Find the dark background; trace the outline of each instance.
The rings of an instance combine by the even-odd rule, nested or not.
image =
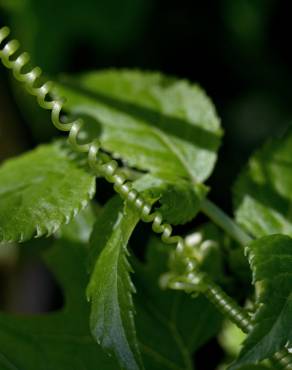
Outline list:
[[[20,40],[24,50],[30,51],[34,63],[40,65],[46,74],[53,77],[61,73],[75,73],[86,70],[114,67],[126,67],[160,71],[199,83],[213,100],[221,119],[225,133],[216,168],[208,183],[212,187],[211,198],[228,212],[232,212],[231,189],[236,176],[252,152],[269,137],[282,133],[292,120],[292,102],[291,2],[278,0],[165,1],[161,0],[85,0],[81,1],[63,0],[0,0],[0,26],[9,25],[13,30],[13,35]],[[41,141],[46,141],[56,134],[47,116],[14,86],[7,72],[1,66],[0,71],[0,160],[32,147]],[[214,369],[213,365],[204,363],[204,369]]]

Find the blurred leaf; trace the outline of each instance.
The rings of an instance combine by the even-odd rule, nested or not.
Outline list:
[[[263,365],[246,365],[241,367],[237,370],[270,370],[275,370],[276,369]],[[224,370],[228,369],[228,365],[224,365],[226,366],[219,367],[218,370]]]
[[[85,243],[89,242],[90,236],[92,232],[96,217],[93,207],[93,205],[89,203],[87,207],[81,210],[76,217],[75,217],[67,224],[61,226],[57,233],[58,237],[69,241],[76,242]]]
[[[292,314],[292,274],[291,270],[292,256],[292,240],[290,237],[281,235],[274,235],[261,238],[251,243],[248,247],[249,259],[253,273],[253,277],[254,283],[257,283],[258,293],[257,303],[259,307],[253,319],[254,327],[243,344],[243,348],[237,361],[230,369],[237,369],[246,364],[253,364],[270,357],[277,352],[292,340],[291,316]]]
[[[0,163],[5,159],[16,155],[27,149],[27,145],[26,141],[27,137],[25,127],[19,121],[18,114],[14,108],[13,104],[7,90],[7,84],[5,84],[5,80],[0,72],[0,140]]]
[[[18,109],[21,113],[21,116],[25,122],[29,127],[29,133],[33,138],[35,142],[47,142],[51,140],[57,134],[57,130],[54,126],[51,121],[51,115],[49,111],[43,109],[37,104],[35,96],[29,95],[25,87],[16,80],[11,79],[11,86],[14,97],[18,105]],[[40,122],[42,123],[40,126]]]
[[[24,47],[32,56],[33,62],[39,65],[48,73],[57,73],[68,69],[72,65],[71,58],[80,63],[83,57],[90,57],[97,60],[101,50],[116,53],[135,41],[143,27],[144,22],[147,18],[149,6],[151,2],[143,0],[125,0],[121,2],[117,0],[85,0],[81,2],[68,0],[24,0],[19,1],[1,0],[1,7],[5,9],[10,19],[10,24],[14,31],[16,38],[20,40]],[[92,65],[93,61],[88,60],[87,64]],[[85,53],[89,49],[88,55]]]
[[[142,34],[147,24],[148,16],[152,7],[152,0],[125,0],[121,3],[117,0],[85,0],[81,2],[68,0],[1,0],[0,9],[4,11],[6,21],[13,31],[13,37],[20,41],[22,49],[30,53],[33,65],[39,65],[44,71],[48,75],[75,70],[84,70],[97,65],[111,64],[110,60],[118,58],[137,42],[138,37]],[[50,122],[49,112],[40,109],[35,102],[35,98],[28,95],[26,90],[17,84],[13,83],[14,93],[22,116],[28,124],[33,138],[38,142],[44,142],[50,140],[55,133],[55,129]]]
[[[222,2],[223,6],[223,13],[225,22],[229,32],[229,36],[232,40],[236,48],[242,49],[241,53],[246,52],[250,53],[255,52],[257,47],[261,51],[267,34],[267,29],[270,15],[271,15],[274,8],[274,0],[261,0],[253,1],[239,0],[235,1],[229,0],[225,0]],[[265,11],[262,11],[264,7]]]
[[[190,236],[187,237],[186,240],[188,246],[195,250],[197,260],[199,263],[201,270],[207,272],[216,282],[220,282],[220,284],[224,284],[225,280],[224,261],[223,248],[225,244],[224,233],[216,226],[210,222],[199,227],[197,231],[192,236],[196,235],[197,241],[192,243]]]
[[[267,370],[271,368],[269,367],[268,367],[261,365],[245,365],[247,366],[240,367],[239,370]]]
[[[261,365],[246,365],[241,367],[237,370],[269,370],[274,370],[276,369],[269,366]],[[218,370],[224,370],[228,369],[228,365],[224,364],[220,366],[219,366]],[[277,368],[278,370],[278,367]]]
[[[219,336],[219,340],[220,344],[223,348],[225,351],[225,353],[233,357],[233,358],[239,354],[242,344],[242,343],[246,337],[246,333],[245,335],[236,325],[229,321],[225,321],[223,328]]]
[[[156,238],[153,237],[150,241],[147,251],[147,260],[145,264],[135,261],[135,270],[134,281],[137,288],[137,293],[134,297],[135,305],[137,311],[136,322],[138,337],[146,369],[156,370],[167,369],[187,370],[193,369],[192,360],[192,353],[198,349],[218,332],[221,323],[221,319],[220,315],[214,307],[202,296],[196,298],[192,298],[185,293],[167,290],[161,290],[158,285],[158,281],[161,274],[167,271],[167,263],[171,249]]]
[[[138,214],[128,206],[123,206],[123,203],[119,197],[114,197],[106,206],[97,219],[94,228],[91,239],[91,245],[98,257],[93,269],[87,291],[87,296],[91,301],[91,306],[90,325],[92,334],[98,343],[106,350],[114,353],[123,369],[135,370],[143,368],[142,364],[135,329],[132,294],[135,290],[130,278],[130,273],[131,269],[127,257],[128,253],[127,248],[128,241],[135,227],[139,220]]]
[[[278,233],[292,235],[292,195],[291,191],[292,187],[292,131],[291,129],[280,139],[275,139],[270,141],[251,158],[246,169],[241,174],[235,185],[234,194],[237,221],[249,232],[257,237]]]
[[[24,241],[31,238],[53,233],[63,224],[68,221],[79,212],[81,208],[85,207],[95,192],[95,178],[84,170],[78,167],[77,162],[70,160],[59,144],[55,143],[50,145],[44,145],[13,159],[6,161],[0,168],[0,242],[7,241]]]
[[[211,101],[199,87],[184,80],[179,80],[156,73],[122,70],[118,71],[109,70],[105,71],[88,73],[74,78],[65,78],[61,81],[56,89],[57,94],[69,98],[64,108],[72,113],[89,117],[95,121],[95,126],[100,128],[100,141],[103,148],[112,153],[114,157],[120,158],[130,166],[142,170],[179,177],[190,178],[195,182],[202,182],[209,176],[212,171],[217,157],[216,153],[220,143],[221,131],[220,124]]]
[[[90,334],[88,324],[89,310],[84,295],[87,279],[85,267],[85,249],[81,244],[66,242],[62,240],[54,244],[54,247],[45,252],[45,261],[54,273],[62,286],[65,297],[65,306],[59,311],[47,314],[34,316],[23,316],[0,313],[0,364],[1,370],[19,369],[24,370],[39,370],[43,369],[50,370],[60,369],[64,370],[81,369],[94,370],[98,369],[107,370],[117,370],[118,366],[113,359],[107,357],[99,346],[95,343]]]
[[[154,176],[150,174],[146,174],[134,182],[134,188],[143,194],[144,199],[145,199],[152,204],[159,200],[160,205],[156,207],[161,212],[163,219],[172,224],[183,224],[193,219],[200,209],[200,202],[207,192],[207,187],[201,184],[192,184],[185,180],[170,176]]]

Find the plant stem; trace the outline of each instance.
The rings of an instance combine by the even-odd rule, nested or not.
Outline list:
[[[229,319],[243,331],[243,332],[248,333],[253,329],[253,325],[252,320],[248,313],[241,307],[229,296],[216,284],[207,276],[204,277],[204,282],[207,288],[204,292],[204,294],[209,301],[217,307],[217,308],[223,315]],[[287,370],[292,368],[292,362],[291,355],[286,348],[285,348],[273,355],[272,360],[273,363],[279,365],[283,369]]]
[[[17,59],[11,60],[10,58],[16,50],[9,54],[3,54],[3,48],[1,58],[4,65],[8,68],[13,69],[14,75],[18,80],[24,82],[29,88],[30,93],[37,96],[39,105],[46,109],[51,110],[53,124],[60,130],[70,132],[71,145],[78,151],[89,153],[89,163],[95,167],[98,162],[96,157],[99,151],[99,144],[94,141],[90,144],[83,145],[77,143],[77,137],[83,123],[79,120],[65,123],[61,121],[60,114],[63,102],[60,99],[48,101],[45,98],[51,89],[45,88],[45,84],[40,87],[32,87],[33,83],[38,80],[39,76],[35,69],[25,74],[21,72]],[[144,218],[141,219],[147,222],[152,222],[154,226],[154,231],[162,234],[162,241],[170,243],[176,242],[180,245],[182,237],[171,237],[171,226],[167,224],[162,223],[162,217],[158,212],[150,214],[151,208],[143,206],[143,198],[138,198],[139,202],[137,202],[137,194],[135,194],[124,177],[116,172],[117,163],[113,161],[110,163],[104,163],[104,177],[116,185],[115,189],[122,196],[127,197],[131,201],[135,200],[138,209],[144,210]],[[249,332],[253,327],[250,316],[240,306],[209,278],[206,276],[205,294],[208,299],[226,316],[230,319],[244,331]],[[237,241],[244,246],[252,240],[233,220],[214,204],[206,198],[202,203],[201,209],[212,221],[218,225]],[[285,349],[275,355],[273,358],[285,368],[290,368],[289,361],[289,356],[286,349]],[[1,28],[2,36],[0,35],[1,42],[6,39],[9,33],[8,28]]]
[[[207,288],[204,292],[205,295],[211,303],[215,305],[220,312],[229,319],[244,332],[247,333],[251,331],[252,329],[251,319],[248,313],[241,307],[228,295],[215,283],[206,275],[204,278],[204,282]]]
[[[201,202],[201,211],[206,215],[216,224],[223,229],[226,233],[243,246],[246,246],[253,239],[246,233],[236,224],[234,220],[212,202],[206,198]]]
[[[205,278],[207,289],[204,293],[210,302],[215,305],[222,314],[228,318],[244,332],[249,333],[253,328],[253,326],[251,318],[245,310],[241,307],[217,285],[209,277]],[[216,224],[223,229],[226,233],[243,246],[245,246],[254,239],[246,233],[223,211],[208,199],[203,199],[201,206],[201,211],[211,219]],[[292,369],[292,364],[291,355],[286,348],[285,348],[273,355],[272,363],[279,365],[284,369]]]

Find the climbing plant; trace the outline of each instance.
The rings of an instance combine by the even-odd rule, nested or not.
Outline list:
[[[211,101],[200,87],[192,83],[157,73],[134,70],[106,70],[59,78],[54,83],[46,81],[39,67],[29,68],[29,54],[18,52],[19,44],[16,40],[8,41],[9,29],[5,27],[0,30],[0,55],[3,65],[12,71],[14,77],[37,101],[40,107],[51,112],[52,123],[58,130],[69,134],[2,163],[0,170],[0,246],[16,243],[25,249],[33,238],[49,237],[50,247],[43,251],[43,259],[59,281],[64,293],[64,307],[55,313],[29,317],[0,313],[0,362],[2,370],[77,369],[126,370],[147,369],[194,369],[192,357],[211,338],[218,337],[227,354],[232,354],[227,338],[236,325],[242,333],[243,343],[236,346],[232,362],[221,366],[232,369],[292,369],[289,347],[292,336],[291,316],[292,270],[291,171],[292,134],[289,128],[283,137],[271,140],[252,156],[234,186],[234,218],[228,216],[208,198],[209,187],[205,183],[214,168],[222,136],[219,118]],[[181,225],[191,222],[203,213],[209,222],[196,224],[193,231],[185,236]],[[103,205],[98,203],[99,195],[109,182],[114,190]],[[239,294],[236,289],[238,283],[247,288]],[[151,224],[152,229],[142,224]]]

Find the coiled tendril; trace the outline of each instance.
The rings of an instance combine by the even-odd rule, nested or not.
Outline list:
[[[24,73],[24,67],[27,67],[30,60],[30,55],[26,52],[16,55],[20,45],[17,40],[5,41],[11,32],[7,26],[0,29],[0,58],[4,66],[12,70],[15,79],[23,83],[28,92],[32,95],[36,97],[38,104],[43,108],[51,111],[51,120],[55,127],[60,131],[69,132],[69,141],[75,151],[88,153],[88,162],[91,168],[98,174],[102,176],[109,182],[113,184],[116,192],[125,200],[133,205],[138,210],[141,220],[147,223],[152,223],[152,228],[155,233],[161,234],[162,241],[167,244],[177,244],[176,253],[183,254],[185,247],[184,239],[180,236],[172,236],[172,227],[170,224],[163,222],[163,217],[159,211],[152,212],[152,205],[143,198],[133,187],[132,183],[122,174],[117,162],[105,153],[101,153],[101,149],[99,141],[95,139],[92,142],[85,144],[78,143],[78,136],[84,124],[83,120],[79,118],[71,122],[62,121],[61,114],[65,99],[61,98],[52,98],[53,81],[41,82],[42,71],[39,67],[35,67]],[[203,292],[219,309],[245,331],[251,331],[250,317],[239,307],[213,282],[205,275],[196,270],[195,273],[191,269],[198,269],[196,264],[193,260],[189,270],[188,278],[193,287],[196,285],[196,289]],[[283,351],[277,353],[274,357],[278,363],[282,365],[284,369],[292,369],[292,360],[285,348]]]
[[[97,173],[114,185],[114,189],[125,200],[132,204],[139,211],[141,220],[148,223],[152,223],[152,228],[155,233],[162,234],[161,238],[164,243],[171,244],[177,244],[178,249],[183,249],[184,239],[180,236],[172,236],[172,228],[170,224],[164,223],[161,213],[158,211],[152,212],[152,207],[133,187],[132,183],[126,179],[120,170],[117,162],[106,155],[99,156],[101,147],[98,140],[93,140],[91,143],[83,144],[78,143],[78,136],[82,128],[84,123],[82,119],[77,119],[71,122],[63,122],[61,119],[61,113],[65,100],[60,98],[52,98],[48,95],[52,92],[53,82],[50,81],[40,84],[40,79],[42,72],[39,67],[34,67],[28,72],[22,72],[23,68],[27,65],[30,59],[29,54],[25,52],[12,59],[20,46],[18,40],[13,40],[6,43],[0,50],[0,57],[4,65],[8,68],[12,70],[14,76],[18,81],[22,82],[30,94],[36,96],[39,105],[43,108],[51,111],[51,118],[54,125],[58,130],[69,132],[69,142],[76,151],[88,153],[88,161],[91,168]],[[9,27],[4,27],[0,29],[0,43],[1,45],[10,33]]]

